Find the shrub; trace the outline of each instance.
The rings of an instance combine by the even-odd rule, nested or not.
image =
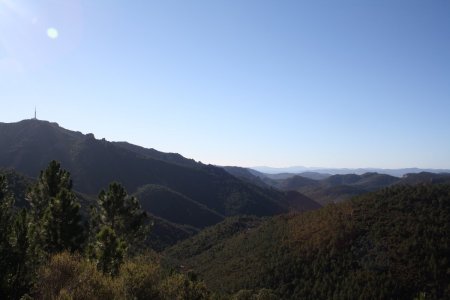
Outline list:
[[[82,259],[79,255],[63,252],[52,256],[47,265],[41,267],[38,272],[38,277],[34,293],[37,299],[120,299],[124,299],[120,282],[99,272],[94,264],[88,261]]]

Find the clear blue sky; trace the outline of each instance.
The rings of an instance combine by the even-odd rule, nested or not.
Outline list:
[[[181,1],[41,0],[0,0],[0,122],[12,122],[32,117],[34,106],[38,106],[38,118],[58,122],[61,126],[111,140],[122,140],[168,152],[177,152],[205,163],[247,166],[266,165],[280,167],[296,165],[330,167],[413,167],[450,168],[450,1],[446,0],[297,1],[229,0]]]

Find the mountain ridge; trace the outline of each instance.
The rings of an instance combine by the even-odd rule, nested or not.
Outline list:
[[[331,168],[313,167],[309,167],[297,166],[280,168],[263,166],[249,167],[248,168],[262,173],[273,174],[287,173],[288,174],[297,174],[307,172],[313,172],[325,174],[337,175],[350,174],[354,174],[361,175],[365,173],[371,173],[375,172],[377,173],[389,175],[397,177],[401,177],[409,173],[419,173],[423,172],[438,173],[450,173],[450,169],[416,168],[418,167],[402,168],[395,169],[379,168]]]
[[[32,178],[36,178],[41,170],[45,169],[51,160],[58,160],[64,169],[70,171],[74,184],[74,190],[91,198],[95,198],[101,189],[105,189],[113,181],[120,182],[131,195],[149,185],[164,187],[164,189],[152,194],[152,201],[147,203],[148,212],[160,218],[168,217],[170,209],[174,210],[173,218],[169,218],[172,222],[178,220],[180,225],[196,225],[198,229],[214,224],[227,216],[246,214],[260,216],[266,216],[298,210],[316,209],[321,206],[310,199],[298,193],[294,195],[241,180],[219,167],[200,163],[176,153],[166,153],[123,142],[110,142],[104,139],[96,139],[93,133],[85,134],[63,128],[56,123],[38,120],[25,120],[15,123],[0,123],[0,168],[10,168]],[[202,223],[194,219],[206,215],[210,221]],[[178,203],[179,205],[168,205],[168,203]],[[175,210],[179,217],[175,219]],[[182,219],[189,216],[190,219]],[[144,203],[149,200],[143,199]]]
[[[425,172],[404,174],[402,177],[398,177],[374,172],[369,172],[361,174],[324,174],[312,172],[298,173],[300,174],[291,173],[269,174],[249,169],[225,167],[225,170],[238,177],[251,182],[261,182],[266,185],[284,191],[296,191],[309,197],[322,205],[343,201],[352,197],[375,191],[384,188],[395,185],[408,185],[420,183],[450,183],[450,173],[435,173]]]

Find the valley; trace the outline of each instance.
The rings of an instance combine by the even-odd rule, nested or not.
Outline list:
[[[399,177],[372,172],[360,174],[332,174],[315,172],[271,174],[240,167],[206,165],[173,153],[165,153],[121,142],[98,141],[93,135],[67,130],[47,121],[25,120],[20,122],[0,125],[0,172],[4,183],[1,195],[4,217],[17,221],[1,225],[13,236],[19,234],[17,225],[36,214],[36,202],[56,179],[45,178],[60,168],[65,170],[50,176],[71,176],[66,189],[73,189],[74,213],[79,210],[79,226],[86,227],[86,236],[80,238],[77,248],[89,253],[102,232],[95,233],[96,215],[104,210],[105,189],[117,189],[112,182],[117,182],[129,196],[122,198],[135,204],[125,204],[123,213],[133,205],[136,217],[141,213],[147,216],[150,230],[137,240],[124,231],[122,242],[128,241],[127,254],[120,254],[124,266],[136,268],[135,260],[158,273],[141,270],[143,276],[152,276],[153,293],[159,299],[169,299],[181,291],[173,281],[174,295],[164,291],[165,281],[182,280],[191,287],[190,293],[199,299],[345,299],[359,297],[366,299],[396,298],[409,300],[424,294],[431,299],[443,299],[449,293],[448,262],[450,227],[450,173],[412,172]],[[92,260],[42,248],[43,254],[34,264],[49,263],[48,275],[57,272],[55,259],[62,259],[64,264],[72,264],[83,273],[84,268],[95,268]],[[26,239],[30,242],[20,264],[38,275],[36,283],[45,278],[42,267],[35,269],[31,263],[32,242],[40,244],[29,225],[24,222]],[[111,279],[121,281],[119,290],[110,290],[110,297],[122,297],[131,292],[123,283],[131,279],[137,285],[137,271],[127,271],[119,266]],[[55,194],[39,201],[51,201],[42,218],[58,213],[52,207],[65,199],[65,194]],[[5,255],[19,244],[2,240]],[[108,274],[97,273],[101,285],[108,290]],[[132,287],[148,296],[145,285]],[[10,288],[6,282],[3,294],[7,298]],[[74,273],[62,287],[79,276]],[[56,239],[45,247],[55,247]],[[28,291],[37,296],[44,291]],[[21,292],[29,289],[26,281]],[[55,290],[53,296],[58,295],[64,290]],[[183,296],[179,299],[190,299],[194,296]],[[166,277],[170,269],[174,277]],[[146,243],[132,245],[139,240]],[[77,289],[75,293],[88,293]]]

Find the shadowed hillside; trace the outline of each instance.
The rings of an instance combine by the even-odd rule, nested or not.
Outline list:
[[[146,186],[139,188],[134,195],[139,199],[143,209],[144,209],[154,215],[158,216],[174,223],[190,225],[194,227],[201,228],[215,224],[223,220],[224,216],[220,215],[215,212],[185,196],[163,186],[153,185],[146,185]]]
[[[290,174],[292,176],[287,176],[287,174],[266,174],[251,172],[269,186],[286,191],[295,190],[309,197],[322,205],[330,203],[337,203],[355,196],[364,194],[368,192],[376,191],[389,186],[410,184],[427,183],[450,183],[450,173],[432,173],[426,172],[407,174],[401,178],[372,172],[359,175],[355,174],[341,174],[329,176],[319,179],[313,179],[298,175]]]
[[[128,192],[133,193],[139,191],[147,208],[155,215],[180,224],[188,224],[199,228],[216,223],[226,216],[241,214],[264,216],[288,212],[294,210],[320,207],[306,197],[293,197],[279,191],[240,180],[219,167],[198,163],[191,159],[187,159],[176,153],[164,153],[151,149],[147,149],[123,142],[115,143],[95,139],[93,134],[84,134],[61,128],[58,124],[36,120],[25,120],[17,123],[0,123],[0,167],[13,169],[33,178],[52,160],[56,160],[71,173],[76,191],[89,197],[94,197],[111,182],[117,181],[124,185]],[[151,191],[142,187],[148,184],[165,188]],[[145,196],[151,194],[151,199]]]

